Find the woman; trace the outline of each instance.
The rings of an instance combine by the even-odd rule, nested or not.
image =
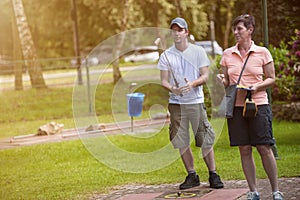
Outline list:
[[[269,179],[271,185],[273,198],[275,200],[283,200],[283,194],[278,190],[277,168],[276,161],[273,153],[271,147],[274,143],[272,128],[272,114],[267,96],[266,89],[275,83],[275,73],[273,59],[267,48],[255,45],[252,38],[255,28],[255,24],[254,17],[247,14],[237,17],[233,22],[232,27],[237,43],[236,45],[225,50],[220,62],[224,75],[220,77],[225,87],[229,85],[236,84],[243,65],[250,52],[251,53],[247,62],[239,84],[251,89],[252,97],[257,106],[257,113],[255,117],[247,118],[243,116],[243,109],[247,90],[238,90],[233,118],[227,119],[228,129],[231,146],[238,146],[242,164],[243,171],[245,176],[250,190],[247,194],[247,199],[252,200],[258,200],[260,199],[256,184],[256,168],[252,153],[252,147],[256,147],[262,161],[264,169]]]

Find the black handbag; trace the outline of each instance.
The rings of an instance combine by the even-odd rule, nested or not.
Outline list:
[[[232,118],[233,116],[236,99],[237,91],[237,86],[239,83],[243,72],[245,68],[247,62],[251,53],[250,51],[245,62],[242,69],[238,79],[237,84],[230,85],[225,88],[225,95],[222,101],[225,101],[225,117],[228,118]]]
[[[236,100],[237,89],[236,88],[237,85],[235,84],[233,85],[231,85],[225,88],[225,95],[223,99],[225,102],[225,114],[226,118],[232,118],[233,116],[234,108]]]
[[[246,95],[244,107],[243,112],[243,117],[249,117],[247,118],[254,117],[255,117],[257,113],[257,107],[256,103],[252,100],[252,95],[251,91],[247,91],[247,95]]]

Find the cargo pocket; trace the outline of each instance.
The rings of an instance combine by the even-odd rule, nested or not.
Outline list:
[[[205,148],[209,148],[213,146],[215,139],[215,133],[212,127],[209,122],[204,122],[205,131],[204,135],[204,139],[202,147]]]

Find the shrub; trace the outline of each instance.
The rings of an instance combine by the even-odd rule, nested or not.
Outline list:
[[[283,42],[281,42],[279,48],[274,47],[270,45],[270,51],[273,57],[274,61],[276,76],[276,83],[272,93],[272,97],[274,101],[282,101],[295,102],[300,100],[300,41],[300,31],[295,29],[295,36],[293,36],[291,41],[286,44]]]

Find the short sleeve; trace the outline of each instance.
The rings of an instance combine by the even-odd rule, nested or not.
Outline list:
[[[168,68],[165,57],[165,52],[163,52],[160,56],[157,66],[158,69],[161,70],[168,70]]]
[[[226,60],[228,56],[228,53],[225,51],[224,51],[220,61],[220,65],[225,67],[226,65],[227,67],[227,63]]]
[[[273,58],[270,52],[267,48],[263,47],[264,49],[264,54],[263,61],[264,65],[265,65],[273,61]]]

